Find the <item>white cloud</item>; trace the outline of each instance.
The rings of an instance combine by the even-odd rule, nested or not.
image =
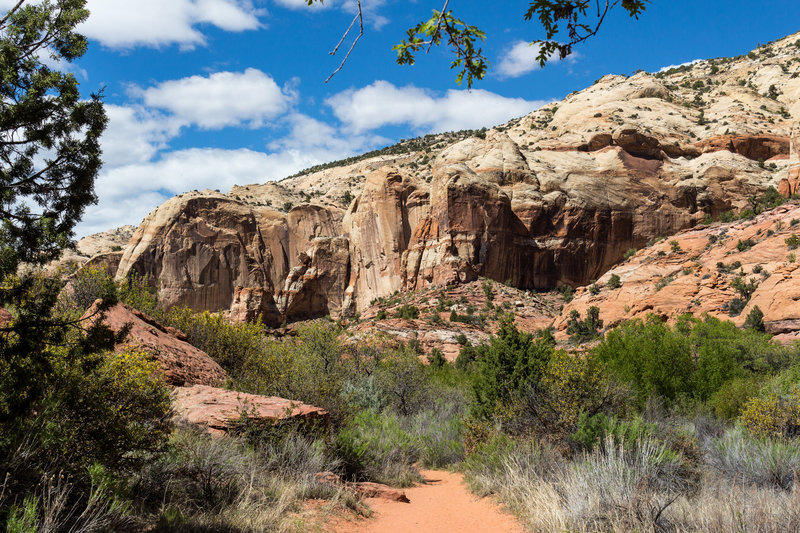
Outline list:
[[[113,167],[128,164],[146,162],[153,158],[159,150],[167,147],[167,141],[178,134],[181,123],[173,118],[157,114],[140,106],[129,107],[106,104],[105,108],[109,119],[109,124],[102,138],[103,160],[106,167]]]
[[[497,72],[502,76],[515,78],[540,69],[537,58],[540,51],[540,44],[521,40],[514,43],[500,62],[497,68]],[[548,62],[553,63],[561,61],[557,51],[548,55]],[[580,55],[576,52],[572,52],[565,60],[573,63]]]
[[[354,0],[326,0],[323,2],[315,1],[310,7],[306,0],[274,0],[276,4],[288,9],[296,10],[311,9],[317,11],[332,8],[338,8],[354,16],[357,12],[357,2]],[[376,29],[380,29],[390,21],[384,16],[379,14],[380,9],[384,6],[386,0],[366,0],[362,2],[362,14],[365,24],[371,25]],[[343,26],[342,30],[343,32],[347,29]]]
[[[195,189],[218,189],[224,192],[236,184],[262,182],[281,178],[313,165],[346,157],[390,141],[373,135],[343,135],[333,126],[301,114],[293,114],[286,118],[291,127],[290,134],[270,144],[268,152],[243,149],[194,148],[169,152],[165,150],[170,139],[178,134],[180,125],[168,116],[155,114],[143,107],[107,106],[110,123],[103,140],[105,166],[95,185],[100,205],[89,207],[77,232],[81,236],[126,224],[138,224],[146,214],[173,195]]]
[[[672,65],[666,66],[661,68],[658,72],[663,72],[676,68],[693,65],[702,61],[704,60],[700,59],[696,59],[691,61],[683,63],[676,65]]]
[[[327,99],[326,103],[351,132],[358,133],[388,125],[408,124],[417,130],[432,131],[443,131],[489,127],[526,114],[544,104],[544,101],[530,101],[520,98],[507,98],[485,90],[449,90],[442,96],[438,96],[432,91],[411,86],[399,87],[385,81],[378,81],[358,90],[350,89]]]
[[[250,0],[87,0],[87,7],[90,11],[90,18],[78,28],[88,37],[99,40],[103,45],[114,48],[131,48],[137,46],[157,47],[174,44],[189,48],[206,43],[205,37],[197,26],[204,24],[210,24],[226,31],[236,32],[258,29],[261,25],[258,17],[264,12],[255,8]]]
[[[282,91],[272,77],[256,69],[250,68],[242,73],[220,72],[206,76],[193,76],[177,80],[166,81],[147,89],[133,92],[141,95],[145,104],[151,107],[168,111],[188,125],[196,125],[205,129],[212,129],[245,124],[252,128],[261,127],[269,120],[287,111],[295,97],[293,90]]]

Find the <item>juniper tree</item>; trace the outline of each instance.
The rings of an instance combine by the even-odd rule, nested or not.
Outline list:
[[[60,286],[59,281],[29,274],[18,274],[22,265],[35,267],[57,258],[74,236],[74,229],[87,206],[95,202],[94,182],[101,165],[100,137],[107,122],[100,95],[82,98],[74,75],[57,68],[82,56],[87,48],[87,40],[74,29],[89,16],[83,0],[46,0],[32,3],[20,0],[0,18],[0,215],[0,306],[11,312],[0,324],[0,402],[0,428],[32,408],[34,402],[41,394],[52,365],[50,347],[64,345],[69,324],[53,317],[53,309]]]

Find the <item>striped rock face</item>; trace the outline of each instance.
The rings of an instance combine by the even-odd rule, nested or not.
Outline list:
[[[146,217],[126,246],[117,271],[119,279],[134,274],[148,277],[164,305],[187,306],[197,310],[229,311],[236,320],[256,317],[273,324],[329,315],[334,318],[366,312],[374,300],[395,294],[471,282],[484,277],[522,289],[552,289],[560,285],[583,286],[620,262],[627,250],[696,226],[706,218],[750,208],[750,198],[777,184],[787,197],[800,191],[800,47],[795,33],[747,56],[704,61],[657,73],[640,72],[632,76],[604,76],[590,87],[493,129],[424,136],[354,158],[317,167],[280,181],[238,186],[227,193],[200,190],[170,199]]]

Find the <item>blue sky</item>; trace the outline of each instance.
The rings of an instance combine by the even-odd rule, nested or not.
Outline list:
[[[548,102],[585,87],[604,74],[630,74],[639,68],[651,71],[697,59],[742,54],[760,44],[800,30],[800,2],[793,0],[758,2],[738,0],[654,0],[637,23],[619,11],[608,18],[599,35],[577,48],[573,57],[540,70],[533,66],[534,51],[524,43],[542,36],[538,24],[522,20],[528,2],[450,0],[450,8],[468,22],[478,25],[488,34],[483,49],[493,65],[487,77],[470,91],[456,85],[446,49],[434,50],[411,67],[395,65],[392,46],[403,38],[405,29],[430,16],[431,10],[441,8],[442,0],[362,0],[366,16],[365,34],[342,71],[327,84],[323,83],[341,60],[328,54],[353,18],[352,0],[328,0],[324,6],[306,7],[304,0],[86,0],[92,15],[82,30],[90,39],[90,51],[75,65],[64,67],[74,70],[86,95],[103,87],[111,123],[103,144],[106,164],[97,183],[99,204],[88,209],[79,229],[79,236],[125,224],[138,224],[147,213],[170,196],[187,190],[209,188],[226,191],[233,185],[278,179],[313,164],[344,157],[425,133],[493,125],[524,114]],[[0,8],[7,9],[12,0],[0,0]]]

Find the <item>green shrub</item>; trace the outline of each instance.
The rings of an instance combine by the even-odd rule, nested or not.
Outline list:
[[[796,234],[792,234],[791,236],[785,239],[785,242],[789,250],[793,250],[799,247],[800,245],[800,238]]]
[[[728,309],[730,317],[735,317],[741,314],[747,304],[746,300],[736,297],[731,300],[728,304]]]
[[[630,258],[634,255],[635,255],[637,251],[638,250],[634,248],[630,248],[624,253],[623,258],[626,260]]]
[[[349,479],[374,481],[402,487],[406,487],[422,479],[414,466],[421,453],[419,443],[403,430],[397,416],[366,411],[359,414],[338,432],[334,446],[336,455],[341,460],[345,475]]]
[[[674,278],[671,276],[665,276],[660,280],[656,283],[655,288],[656,292],[660,291],[660,290],[668,285],[674,281]]]
[[[376,319],[379,320],[384,320],[388,318],[387,312],[381,308],[376,315]]]
[[[600,288],[596,283],[592,283],[589,287],[589,293],[594,296],[594,295],[598,295],[600,292]]]
[[[476,370],[472,385],[474,395],[471,410],[475,418],[491,418],[497,409],[505,405],[509,405],[520,398],[523,393],[540,379],[543,370],[554,353],[554,346],[551,336],[534,338],[531,334],[520,332],[509,317],[504,317],[501,321],[497,334],[491,338],[489,344],[477,347]]]
[[[683,397],[706,401],[728,380],[754,374],[771,372],[785,365],[790,353],[770,340],[770,336],[753,330],[737,329],[732,322],[724,322],[712,317],[701,319],[681,317],[673,328],[652,316],[646,321],[632,320],[607,333],[603,342],[595,348],[595,352],[617,378],[632,385],[640,408],[650,395],[654,395],[672,403]]]
[[[750,436],[739,428],[729,429],[722,437],[713,440],[705,453],[709,464],[716,471],[741,483],[772,487],[783,489],[790,489],[796,481],[797,472],[800,471],[800,445],[796,442],[787,442],[783,440]]]
[[[671,252],[676,253],[678,253],[682,251],[682,250],[678,241],[677,240],[673,240],[669,242],[671,248]]]
[[[616,274],[612,274],[609,279],[608,284],[607,284],[609,288],[614,289],[621,287],[621,281],[620,276]]]
[[[745,240],[739,240],[737,243],[736,247],[739,252],[743,252],[749,249],[757,243],[751,239],[747,239]]]
[[[570,437],[573,442],[583,449],[590,451],[597,446],[610,441],[617,445],[624,443],[628,445],[634,445],[639,439],[654,436],[656,432],[656,425],[645,423],[642,418],[636,417],[630,420],[621,420],[614,416],[610,417],[601,412],[591,416],[585,411],[581,411],[576,424],[576,430]]]
[[[751,310],[746,319],[744,325],[745,328],[752,329],[757,331],[764,332],[765,328],[763,321],[763,313],[758,306],[754,306]]]
[[[761,380],[755,376],[734,378],[723,383],[720,388],[711,395],[709,404],[716,416],[721,419],[732,420],[738,417],[746,403],[753,397],[758,395],[758,391]]]
[[[599,307],[592,306],[587,311],[586,318],[582,319],[578,310],[572,310],[568,319],[566,331],[572,341],[576,343],[581,343],[590,341],[600,337],[600,330],[603,326],[603,322],[599,317]]]
[[[606,408],[613,399],[613,392],[600,362],[594,355],[570,354],[562,350],[558,350],[553,353],[538,382],[530,385],[520,416],[520,421],[526,426],[536,427],[539,433],[561,440],[565,439],[576,430],[581,412],[595,414]],[[534,423],[527,423],[530,418]]]
[[[221,315],[207,312],[197,313],[190,309],[174,307],[161,318],[164,324],[175,328],[185,333],[190,343],[208,354],[228,372],[234,380],[242,377],[244,367],[247,361],[254,357],[262,351],[264,339],[261,322],[251,323],[246,322],[233,324]]]
[[[444,366],[447,362],[447,361],[439,348],[433,348],[427,358],[430,365],[436,368],[440,368]]]
[[[394,318],[398,318],[410,320],[419,318],[419,310],[416,306],[405,304],[397,309],[394,314]]]
[[[559,292],[560,292],[565,303],[568,303],[572,301],[574,296],[574,291],[572,287],[568,285],[564,285],[559,288]]]

